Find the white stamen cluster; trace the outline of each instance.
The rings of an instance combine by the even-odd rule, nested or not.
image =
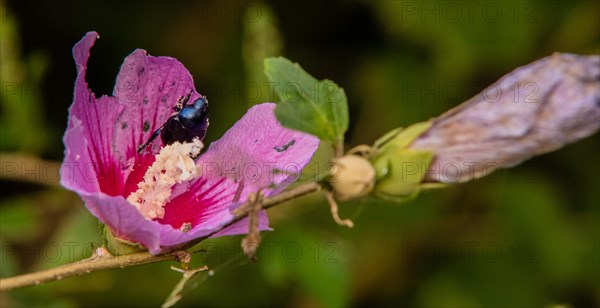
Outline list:
[[[192,158],[197,156],[203,147],[202,142],[196,138],[192,142],[186,143],[176,142],[170,145],[164,146],[156,156],[155,161],[146,172],[143,180],[138,185],[137,191],[131,193],[127,199],[132,204],[141,212],[143,216],[149,220],[164,217],[164,207],[171,195],[173,185],[186,181],[192,180],[200,175],[201,171]]]

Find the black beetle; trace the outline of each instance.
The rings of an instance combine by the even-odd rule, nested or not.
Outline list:
[[[176,142],[190,142],[195,138],[201,140],[205,137],[209,122],[209,117],[208,102],[204,96],[198,97],[192,104],[186,105],[192,93],[192,90],[188,95],[179,99],[176,106],[173,108],[175,112],[166,120],[164,124],[151,135],[147,142],[142,145],[138,148],[138,154],[151,143],[160,134],[164,146]]]

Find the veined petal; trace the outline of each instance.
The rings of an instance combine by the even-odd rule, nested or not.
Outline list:
[[[173,108],[181,97],[185,97],[191,92],[190,102],[194,100],[200,96],[195,90],[192,77],[183,64],[171,57],[159,57],[149,56],[145,50],[137,49],[127,57],[121,67],[114,90],[114,97],[125,107],[118,120],[119,128],[114,136],[115,152],[120,161],[126,162],[137,155],[137,147],[144,143],[173,113]],[[162,145],[159,137],[144,153],[151,153],[156,154]]]
[[[137,147],[142,144],[167,120],[179,98],[191,94],[190,101],[200,96],[195,90],[191,75],[178,60],[168,57],[150,57],[144,50],[138,49],[127,57],[121,67],[114,90],[114,97],[104,96],[97,99],[85,80],[90,50],[98,37],[97,32],[90,32],[72,48],[78,72],[75,87],[73,104],[70,109],[68,128],[64,140],[66,147],[65,159],[62,172],[71,176],[62,179],[63,185],[69,188],[101,191],[110,195],[127,195],[135,190],[145,171],[154,161],[154,155],[162,144],[159,137],[142,155],[137,155]]]
[[[203,228],[218,213],[229,213],[229,210],[246,201],[249,194],[261,190],[266,195],[270,195],[283,189],[297,178],[299,173],[310,160],[319,143],[319,139],[310,135],[285,128],[276,120],[274,112],[275,104],[268,103],[254,106],[219,140],[212,143],[208,151],[199,158],[197,164],[201,167],[202,176],[193,183],[176,185],[175,189],[183,192],[174,198],[165,206],[165,217],[159,221],[168,224],[179,230],[184,223],[190,223],[193,228],[191,232],[196,232],[197,227]],[[247,219],[242,219],[214,236],[241,234],[249,232]],[[268,230],[268,220],[265,211],[260,211],[259,224],[261,230]],[[186,186],[186,190],[176,186]]]
[[[205,224],[215,215],[219,215],[220,212],[224,211],[228,212],[235,196],[238,184],[226,178],[217,178],[201,177],[188,186],[188,189],[171,199],[165,206],[165,214],[163,218],[158,220],[161,223],[170,225],[176,229],[180,229],[183,224],[190,224],[190,228]]]
[[[172,227],[163,225],[157,222],[148,220],[122,196],[111,196],[101,193],[95,193],[88,195],[82,194],[81,197],[85,201],[86,205],[101,222],[109,226],[111,230],[116,237],[124,239],[141,244],[154,254],[160,252],[160,234],[163,229]]]
[[[274,113],[276,105],[272,103],[264,103],[253,107],[230,129],[219,140],[212,143],[207,151],[199,158],[198,163],[202,168],[203,176],[218,177],[227,177],[242,185],[240,193],[240,200],[245,200],[249,193],[262,189],[267,195],[281,190],[296,180],[304,166],[309,162],[319,143],[319,139],[311,135],[283,127],[277,120]]]
[[[319,144],[319,139],[311,135],[283,127],[277,120],[274,113],[276,105],[272,103],[264,103],[253,107],[230,129],[219,140],[212,143],[207,151],[199,159],[198,163],[202,168],[204,177],[226,177],[239,184],[234,201],[245,202],[250,194],[259,190],[267,196],[278,193],[298,178],[302,169],[311,159]],[[248,233],[247,219],[243,219],[214,235],[216,236]],[[261,230],[268,230],[268,218],[264,210],[259,213],[259,225]]]
[[[65,156],[61,170],[61,183],[66,187],[77,191],[94,192],[101,191],[110,195],[117,195],[122,191],[124,180],[123,171],[115,159],[111,150],[112,138],[115,134],[114,123],[124,108],[114,98],[105,96],[97,99],[88,86],[85,78],[90,49],[93,45],[98,36],[96,32],[89,32],[82,40],[75,45],[73,52],[77,68],[77,75],[74,93],[74,100],[69,112],[69,120],[67,130],[63,139],[66,147]]]

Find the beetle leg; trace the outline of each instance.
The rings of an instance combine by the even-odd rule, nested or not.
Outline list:
[[[191,96],[193,92],[192,88],[189,93],[185,96],[181,96],[178,100],[176,105],[173,108],[175,112],[179,112],[186,104]]]
[[[155,131],[154,132],[148,140],[147,142],[142,145],[138,147],[137,153],[140,154],[142,150],[148,146],[153,140],[161,134],[163,129],[164,129],[164,123],[162,126]]]

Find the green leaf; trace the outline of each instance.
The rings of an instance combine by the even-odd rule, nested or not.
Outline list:
[[[44,124],[44,112],[46,106],[42,100],[41,85],[42,78],[47,69],[47,56],[42,53],[34,53],[22,56],[17,22],[9,13],[3,20],[0,29],[0,44],[3,48],[0,58],[2,65],[0,72],[0,80],[2,80],[2,103],[0,107],[0,130],[2,134],[0,141],[0,150],[5,151],[21,151],[35,154],[43,151],[48,144],[49,137],[51,133]],[[4,50],[4,46],[11,47]]]
[[[348,114],[347,99],[343,89],[330,80],[318,80],[310,75],[297,64],[283,57],[265,59],[264,65],[266,74],[279,98],[279,102],[275,111],[278,120],[285,126],[289,128],[309,133],[331,143],[336,147],[343,144],[344,134],[348,127]]]
[[[0,236],[0,247],[2,247],[2,254],[3,259],[0,263],[0,278],[4,278],[13,276],[17,274],[19,269],[18,268],[18,262],[17,258],[18,254],[13,251],[12,244],[8,241],[4,240],[2,236]]]
[[[41,224],[39,211],[36,211],[35,202],[29,198],[19,196],[10,198],[9,198],[0,202],[1,215],[0,216],[0,234],[8,240],[15,241],[25,241],[34,239],[39,233],[38,226]]]
[[[286,224],[286,227],[275,233],[266,235],[258,262],[273,285],[289,284],[294,285],[299,298],[306,298],[311,300],[311,306],[320,307],[346,307],[351,297],[351,281],[348,269],[352,266],[348,256],[349,247],[345,247],[340,238],[333,237],[293,224]]]

